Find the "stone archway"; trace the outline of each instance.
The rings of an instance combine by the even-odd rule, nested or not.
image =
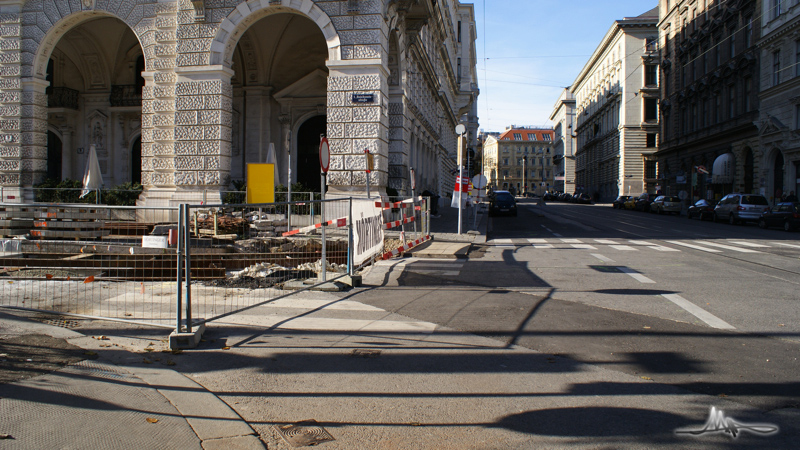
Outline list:
[[[299,128],[297,134],[297,182],[301,183],[313,192],[320,192],[321,186],[319,155],[320,135],[325,134],[327,123],[326,116],[320,115],[306,120]]]

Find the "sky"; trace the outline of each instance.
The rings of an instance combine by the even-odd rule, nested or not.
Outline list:
[[[478,102],[479,128],[485,131],[504,131],[508,125],[552,127],[549,117],[563,89],[571,84],[615,21],[627,17],[634,17],[646,12],[658,5],[658,0],[460,0],[474,5],[477,30],[476,40],[478,84],[480,91]]]

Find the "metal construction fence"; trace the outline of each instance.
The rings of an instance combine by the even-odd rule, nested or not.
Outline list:
[[[149,324],[189,332],[194,326],[328,283],[345,281],[377,259],[386,259],[428,239],[429,208],[424,198],[363,199],[341,198],[264,204],[182,205],[178,207],[151,208],[77,204],[0,204],[0,306]]]

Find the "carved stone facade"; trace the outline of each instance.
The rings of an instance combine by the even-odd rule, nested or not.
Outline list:
[[[7,197],[31,201],[31,187],[47,177],[81,179],[90,145],[96,146],[107,186],[140,180],[145,188],[139,204],[157,206],[204,200],[214,203],[236,179],[245,181],[247,163],[264,162],[271,144],[275,149],[281,184],[300,181],[311,187],[320,170],[311,163],[321,133],[328,136],[332,156],[327,182],[332,195],[362,194],[366,186],[364,149],[376,155],[370,184],[383,194],[388,186],[410,194],[410,166],[415,168],[418,190],[429,189],[442,194],[451,190],[456,156],[455,125],[464,122],[477,131],[474,10],[456,0],[252,0],[248,1],[88,0],[78,1],[0,0],[0,182]]]

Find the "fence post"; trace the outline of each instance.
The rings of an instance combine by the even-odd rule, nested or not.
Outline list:
[[[184,231],[186,228],[186,221],[184,205],[182,203],[179,207],[177,249],[177,268],[176,273],[177,289],[176,312],[176,332],[181,333],[182,311],[182,299],[183,291],[182,286],[183,282],[182,275],[184,252]]]
[[[352,206],[353,199],[351,196],[349,199],[349,206],[348,221],[349,225],[348,242],[348,257],[347,261],[348,267],[348,272],[351,277],[355,276],[354,275],[354,266],[353,262],[354,254],[353,250],[354,240],[354,235],[353,237],[354,229]]]
[[[185,254],[184,262],[185,270],[185,274],[184,276],[186,284],[186,332],[192,333],[191,306],[191,240],[190,225],[188,221],[186,221],[184,234],[185,242],[184,246]],[[184,204],[185,211],[184,216],[188,218],[190,206],[189,204]]]

